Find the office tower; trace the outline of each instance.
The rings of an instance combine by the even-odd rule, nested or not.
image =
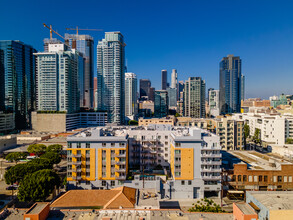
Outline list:
[[[169,104],[169,108],[176,108],[177,106],[177,88],[169,88],[171,87],[167,88],[168,95],[169,101],[168,100]]]
[[[210,115],[214,117],[219,115],[219,90],[209,89],[209,93],[208,98],[209,96],[208,103],[209,103]]]
[[[190,77],[188,78],[190,79],[185,82],[184,93],[184,115],[190,117],[200,118],[204,118],[205,116],[205,81],[200,78],[202,77]]]
[[[94,100],[93,105],[94,109],[97,109],[97,77],[94,77]]]
[[[213,88],[209,88],[207,92],[208,98],[207,96],[208,103],[209,101],[209,97],[210,91],[216,90]]]
[[[108,122],[111,123],[124,124],[125,112],[125,46],[124,39],[123,35],[119,32],[105,32],[105,38],[99,41],[97,47],[97,70],[98,92],[98,110],[106,110],[108,113]]]
[[[36,105],[35,62],[35,56],[32,54],[36,52],[34,48],[19,41],[5,40],[0,42],[0,111],[14,113],[15,123],[15,129],[22,129],[29,128],[31,123],[31,119],[30,114],[35,109]]]
[[[152,82],[148,79],[140,79],[140,99],[149,99],[151,83]]]
[[[137,79],[136,74],[132,73],[125,73],[125,116],[129,117],[130,119],[134,119],[137,115],[138,111],[137,96]]]
[[[165,90],[166,90],[167,86],[167,70],[162,70],[161,73],[161,79],[162,87],[161,85],[162,88],[160,89]]]
[[[243,75],[241,75],[241,100],[243,100],[244,102],[245,98],[245,76]]]
[[[175,69],[172,70],[171,79],[171,88],[177,88],[177,76],[178,78],[177,70]]]
[[[241,76],[242,78],[241,69],[241,60],[239,56],[236,57],[232,55],[228,55],[228,56],[223,58],[220,63],[220,79],[219,83],[220,93],[220,114],[225,114],[238,113],[240,112],[241,102],[241,95],[242,89]]]
[[[159,117],[157,118],[166,117],[168,114],[168,108],[169,104],[168,92],[164,90],[158,90],[160,91],[155,91],[155,95],[154,112],[154,117]]]
[[[84,74],[82,78],[80,76],[80,86],[81,92],[80,96],[81,100],[81,107],[92,108],[93,108],[94,90],[94,41],[92,37],[88,35],[66,34],[65,35],[65,42],[73,49],[75,49],[80,52],[85,60],[84,63]]]
[[[154,87],[150,87],[149,94],[149,100],[154,102],[155,98],[155,88]]]
[[[48,52],[43,52],[35,53],[37,60],[37,107],[38,111],[60,111],[70,113],[78,112],[80,109],[79,84],[78,79],[80,75],[83,75],[84,68],[83,63],[84,60],[75,49],[70,50],[65,44],[48,44]]]
[[[63,44],[61,43],[63,42],[58,39],[54,38],[48,39],[50,38],[45,38],[43,41],[44,45],[43,43],[44,48],[44,52],[48,52],[49,50],[49,44]]]

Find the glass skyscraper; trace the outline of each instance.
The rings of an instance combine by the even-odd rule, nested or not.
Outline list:
[[[138,112],[137,97],[137,79],[136,74],[132,73],[125,73],[125,115],[130,118],[134,120]]]
[[[154,112],[154,117],[160,118],[162,117],[166,117],[168,114],[168,109],[169,103],[168,92],[165,90],[157,90],[159,91],[155,91],[155,95]]]
[[[92,37],[88,35],[66,34],[65,35],[66,43],[73,49],[75,49],[79,51],[82,55],[84,59],[84,75],[79,77],[80,91],[81,107],[89,108],[93,108],[94,92],[94,41]]]
[[[6,40],[4,41],[0,41],[0,111],[9,112],[13,112],[15,115],[15,125],[16,129],[22,129],[29,128],[31,123],[31,111],[35,110],[36,104],[36,100],[35,67],[35,56],[32,54],[36,52],[34,48],[19,41]]]
[[[97,106],[98,110],[106,110],[108,113],[108,122],[111,123],[124,124],[125,114],[125,68],[125,46],[124,39],[123,35],[119,32],[105,32],[105,38],[99,41],[97,47]]]
[[[167,88],[167,70],[162,70],[161,73],[161,81],[162,85],[161,88],[162,90],[166,90]]]
[[[140,79],[140,99],[146,98],[144,99],[149,99],[150,94],[151,82],[149,79]]]
[[[61,44],[48,44],[48,52],[40,52],[35,54],[37,58],[37,109],[40,111],[63,111],[67,113],[72,113],[80,111],[80,101],[79,80],[78,82],[79,75],[82,75],[84,70],[83,63],[83,59],[75,49],[69,50],[65,44],[59,43]]]
[[[228,55],[228,56],[223,58],[220,63],[220,77],[219,86],[220,90],[219,94],[220,98],[220,114],[240,113],[241,103],[242,93],[244,97],[244,93],[244,82],[244,77],[241,72],[241,60],[239,56]]]

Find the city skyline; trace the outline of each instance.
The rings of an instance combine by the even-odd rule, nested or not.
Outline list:
[[[246,98],[257,97],[265,98],[283,93],[291,93],[290,78],[293,67],[290,62],[293,58],[291,41],[293,37],[292,16],[289,10],[291,2],[286,1],[287,4],[277,4],[261,1],[229,4],[230,1],[225,4],[215,2],[214,4],[206,3],[189,2],[181,5],[170,2],[168,4],[151,2],[146,4],[129,1],[128,5],[119,2],[112,7],[112,17],[108,16],[106,12],[94,13],[95,4],[86,10],[80,10],[80,17],[69,14],[64,17],[62,7],[58,8],[48,5],[46,11],[41,10],[43,6],[41,2],[31,5],[20,2],[14,11],[19,15],[12,17],[9,23],[5,22],[9,11],[4,9],[11,7],[11,3],[6,2],[2,4],[3,12],[0,16],[0,25],[2,29],[2,39],[13,39],[23,41],[42,52],[42,40],[49,37],[49,31],[43,28],[42,23],[52,24],[55,29],[63,35],[67,33],[74,34],[74,32],[66,31],[65,28],[78,26],[82,28],[102,28],[106,31],[118,30],[123,33],[128,44],[126,52],[126,63],[129,71],[137,73],[138,79],[149,77],[153,81],[153,85],[156,89],[160,89],[159,73],[163,69],[170,71],[175,67],[180,73],[178,80],[186,80],[190,77],[201,77],[207,81],[207,88],[213,87],[218,90],[219,64],[221,58],[230,54],[241,57],[243,61],[243,73],[246,77]],[[220,24],[226,21],[228,17],[224,15],[224,11],[229,11],[229,17],[234,15],[238,18],[229,22],[233,28],[224,30]],[[88,32],[84,31],[80,34],[88,34],[94,37],[96,43],[103,38],[103,32]],[[106,2],[97,4],[97,8],[111,6]],[[126,11],[132,12],[132,16],[121,16]],[[154,18],[149,18],[146,13],[152,12]],[[178,15],[174,19],[171,15],[175,10]],[[172,44],[176,41],[184,41],[184,44]],[[273,77],[278,76],[278,85]],[[52,10],[56,16],[52,16]],[[33,16],[25,16],[29,13]],[[20,15],[23,19],[17,19]],[[246,15],[249,10],[249,17]],[[96,76],[96,66],[94,72]]]

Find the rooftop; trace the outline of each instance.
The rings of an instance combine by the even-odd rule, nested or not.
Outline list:
[[[251,195],[263,205],[269,209],[270,210],[293,210],[293,191],[248,191],[250,192],[246,192],[246,193]]]
[[[248,215],[252,215],[257,213],[248,205],[249,204],[242,202],[244,203],[234,203],[242,212],[243,214]]]

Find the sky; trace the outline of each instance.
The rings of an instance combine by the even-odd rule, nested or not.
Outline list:
[[[250,0],[179,0],[110,0],[64,1],[60,0],[40,1],[21,0],[7,1],[2,0],[0,8],[0,40],[18,40],[31,45],[39,51],[43,51],[43,39],[49,37],[49,30],[43,27],[42,22],[50,25],[62,35],[75,32],[64,29],[77,27],[82,28],[102,29],[106,31],[121,31],[127,44],[126,49],[127,71],[137,73],[138,79],[149,78],[156,89],[161,89],[161,69],[168,69],[168,81],[171,81],[171,69],[177,69],[179,80],[186,80],[192,76],[201,76],[206,82],[206,87],[218,89],[219,85],[219,63],[223,57],[232,54],[242,59],[242,72],[246,78],[246,98],[256,97],[267,98],[272,95],[293,94],[293,1]],[[96,42],[104,37],[104,32],[84,31],[79,34],[91,34]]]

